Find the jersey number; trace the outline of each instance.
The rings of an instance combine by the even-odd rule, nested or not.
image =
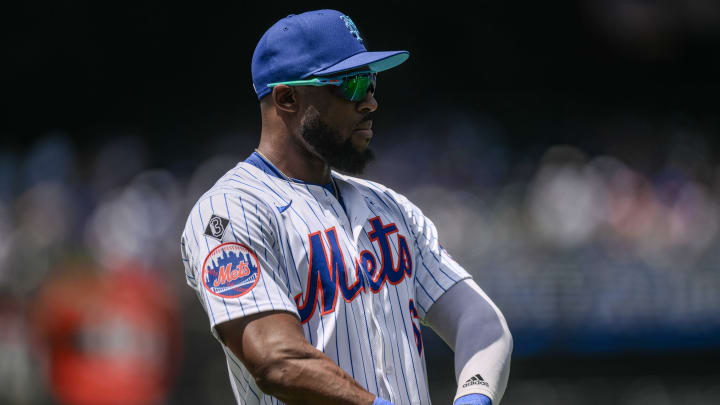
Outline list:
[[[416,344],[419,355],[422,356],[423,345],[421,333],[419,328],[417,324],[413,321],[412,322],[413,330]],[[413,319],[418,319],[418,313],[415,307],[414,301],[410,298],[409,305],[409,310],[411,315]]]

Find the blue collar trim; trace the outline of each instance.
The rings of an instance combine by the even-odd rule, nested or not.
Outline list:
[[[268,161],[263,158],[259,153],[253,152],[244,162],[252,165],[261,170],[267,174],[281,179],[285,179],[281,172],[273,165]]]
[[[276,167],[257,152],[253,152],[244,162],[254,166],[267,174],[280,179],[285,180],[286,178]],[[303,184],[314,185],[323,187],[332,194],[334,194],[334,190],[332,181],[326,184],[316,184],[293,178],[290,178],[291,181]]]

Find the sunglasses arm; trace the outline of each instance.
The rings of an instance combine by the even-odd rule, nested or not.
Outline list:
[[[323,79],[316,78],[309,80],[301,80],[271,83],[266,86],[273,88],[278,85],[299,86],[318,86],[333,85],[340,86],[342,83],[342,79],[333,78]]]
[[[315,78],[307,80],[300,80],[280,82],[268,84],[267,86],[271,88],[278,85],[299,86],[321,86],[330,85],[341,86],[345,78],[352,77],[363,74],[371,74],[375,72],[369,71],[359,71],[353,72],[343,75],[324,78]]]

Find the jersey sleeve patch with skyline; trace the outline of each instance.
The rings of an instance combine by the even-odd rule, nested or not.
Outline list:
[[[202,277],[204,288],[211,293],[221,298],[238,298],[250,292],[257,284],[260,277],[260,270],[258,260],[254,251],[246,245],[235,242],[230,242],[219,245],[210,251],[203,264]]]

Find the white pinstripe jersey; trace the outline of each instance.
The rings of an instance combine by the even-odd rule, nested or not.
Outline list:
[[[368,391],[397,404],[430,404],[425,359],[419,327],[431,305],[451,286],[470,275],[451,258],[439,244],[435,226],[406,198],[376,183],[332,172],[344,206],[322,186],[287,179],[268,162],[255,153],[248,161],[240,163],[224,175],[192,208],[180,243],[188,284],[194,289],[209,318],[212,334],[220,340],[213,326],[232,319],[264,311],[283,310],[298,315],[308,341],[331,358]],[[239,404],[278,404],[277,399],[260,391],[248,370],[222,342],[233,391]]]

